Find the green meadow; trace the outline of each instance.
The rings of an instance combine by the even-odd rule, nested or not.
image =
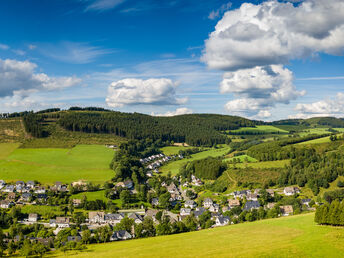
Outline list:
[[[161,149],[161,150],[164,154],[169,156],[172,155],[177,155],[181,149],[182,150],[191,149],[195,147],[190,146],[184,147],[186,146],[167,146],[162,148]]]
[[[247,162],[245,161],[252,162],[257,162],[257,160],[256,159],[245,154],[246,155],[241,155],[232,157],[230,158],[224,159],[224,161],[230,161],[234,159],[239,159],[241,163],[242,162]]]
[[[174,175],[178,174],[180,167],[187,163],[187,162],[202,159],[208,157],[218,157],[222,156],[226,154],[230,151],[230,147],[227,146],[222,148],[216,149],[212,149],[201,152],[191,155],[191,158],[187,158],[175,161],[170,162],[167,164],[161,167],[159,170],[165,174],[169,173],[170,171],[172,175]]]
[[[232,130],[229,132],[236,133],[244,133],[246,132],[251,133],[256,132],[269,134],[272,133],[289,133],[289,131],[275,127],[276,126],[266,125],[257,125],[259,126],[251,127],[242,127],[236,130]]]
[[[262,168],[260,169],[267,168],[282,168],[289,164],[290,160],[278,160],[274,161],[266,161],[260,162],[242,163],[238,163],[234,165],[236,166],[234,167],[240,168],[244,168],[248,167],[255,168]],[[231,164],[230,164],[228,165],[231,167],[235,166]]]
[[[295,145],[307,145],[312,144],[327,143],[331,141],[330,138],[330,136],[326,136],[328,137],[324,137],[308,141],[302,142]]]
[[[113,171],[109,169],[109,165],[114,155],[114,151],[101,145],[78,145],[72,149],[52,148],[24,149],[18,148],[4,156],[0,162],[0,179],[11,181],[21,180],[25,181],[32,180],[37,180],[42,183],[50,184],[56,181],[61,181],[67,183],[83,179],[97,183],[102,183],[113,176]],[[0,144],[0,149],[3,148],[3,144]]]
[[[82,252],[74,251],[70,251],[64,254],[60,252],[52,253],[53,256],[63,257],[67,256],[82,257],[183,257],[343,257],[344,247],[344,228],[340,227],[319,226],[314,223],[314,213],[310,213],[301,215],[264,220],[248,223],[227,226],[187,233],[143,239],[123,241],[111,243],[90,245],[87,250]]]
[[[84,195],[86,197],[88,201],[99,200],[107,201],[108,200],[105,195],[105,190],[99,190],[101,191],[89,192],[84,192],[73,195],[72,196],[71,198],[74,199],[82,199]]]

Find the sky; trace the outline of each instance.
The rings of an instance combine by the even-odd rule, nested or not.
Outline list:
[[[0,93],[0,113],[43,109],[55,107],[66,109],[72,106],[94,106],[126,112],[136,112],[164,116],[193,113],[215,113],[240,116],[268,121],[290,118],[305,118],[315,116],[329,116],[344,117],[344,0],[275,0],[269,1],[171,0],[1,0],[0,5]]]

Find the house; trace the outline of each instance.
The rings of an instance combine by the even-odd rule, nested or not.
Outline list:
[[[300,189],[297,187],[285,187],[284,189],[284,193],[286,196],[290,196],[294,195],[298,193],[300,193]]]
[[[82,236],[68,236],[67,238],[67,242],[80,242],[82,238],[80,237]]]
[[[123,182],[126,188],[129,189],[133,188],[133,181],[129,179]]]
[[[303,205],[304,205],[308,207],[309,207],[309,203],[311,202],[311,199],[301,199],[302,206]]]
[[[181,208],[180,211],[180,215],[182,216],[186,216],[191,215],[191,209],[189,208]]]
[[[37,222],[38,220],[38,214],[34,213],[30,213],[28,217],[28,221],[31,222]]]
[[[67,185],[60,183],[62,182],[57,181],[51,189],[53,191],[57,192],[57,191],[61,192],[65,192],[68,191],[67,186]]]
[[[26,186],[30,188],[31,189],[33,189],[35,186],[35,182],[33,181],[28,181],[26,184]]]
[[[223,207],[222,208],[222,212],[225,212],[231,210],[231,207],[229,206],[225,206]]]
[[[41,201],[46,201],[48,197],[47,196],[46,194],[38,194],[37,197],[38,200]]]
[[[132,235],[128,232],[125,230],[120,230],[118,231],[114,231],[111,237],[110,236],[110,241],[124,240],[131,239],[132,237]]]
[[[254,190],[254,194],[259,195],[259,194],[262,189],[259,188]]]
[[[157,222],[156,218],[156,215],[159,211],[160,210],[148,209],[145,213],[145,217],[151,217],[155,223],[156,220]]]
[[[9,194],[8,192],[7,199],[10,200],[15,200],[16,198],[16,194],[14,192],[10,192]]]
[[[248,195],[247,193],[246,199],[250,201],[258,201],[258,195],[254,193],[249,193]]]
[[[178,189],[174,183],[172,183],[167,187],[167,191],[172,194],[179,194],[179,193]]]
[[[58,227],[63,228],[69,227],[70,219],[69,217],[56,217],[56,220],[55,220]]]
[[[197,203],[195,201],[191,200],[186,200],[184,204],[185,208],[188,208],[192,209],[196,207],[197,205]]]
[[[143,220],[141,216],[136,213],[131,213],[128,217],[129,219],[133,219],[134,221],[134,223],[138,224],[143,222]]]
[[[115,187],[120,188],[125,188],[125,186],[124,182],[119,182],[115,184]]]
[[[3,180],[0,180],[0,189],[2,189],[6,184],[7,183]]]
[[[93,212],[89,212],[89,223],[94,224],[100,224],[105,222],[105,214],[104,212],[94,211]]]
[[[271,209],[275,207],[274,206],[277,204],[275,203],[268,203],[266,206],[267,209]]]
[[[210,198],[205,198],[203,202],[203,207],[208,208],[213,204],[213,200]]]
[[[73,206],[76,207],[80,206],[82,202],[82,200],[80,199],[73,199],[72,202]]]
[[[266,189],[266,192],[272,197],[274,197],[275,193],[273,189]]]
[[[218,216],[215,220],[215,225],[218,226],[224,226],[229,224],[230,220],[231,219],[227,216]]]
[[[8,200],[2,200],[0,203],[0,207],[4,209],[7,209],[15,205],[14,204],[12,201]]]
[[[45,194],[46,190],[46,188],[42,186],[40,186],[36,188],[34,192],[34,193],[39,194]]]
[[[33,194],[29,193],[25,192],[27,193],[23,193],[21,197],[21,200],[25,202],[29,202],[32,197],[32,195]]]
[[[21,181],[17,181],[15,185],[16,185],[16,188],[20,187],[24,187],[25,186],[25,182]]]
[[[260,207],[260,205],[258,201],[248,201],[245,203],[244,210],[249,211],[253,210],[254,209],[259,209]]]
[[[174,193],[172,194],[171,195],[171,196],[169,200],[169,201],[173,203],[173,202],[180,201],[182,200],[182,196],[178,193],[176,193],[178,194]]]
[[[290,205],[286,205],[284,206],[280,206],[280,209],[282,216],[288,216],[292,214],[293,214],[293,207]]]
[[[71,185],[74,187],[86,187],[87,186],[87,182],[83,180],[79,180],[79,181],[72,182]]]
[[[153,172],[151,171],[147,171],[146,174],[146,176],[151,177],[153,177]]]
[[[164,217],[168,216],[170,220],[171,223],[174,223],[180,221],[180,217],[179,214],[175,214],[169,211],[165,210],[163,211],[163,215]]]
[[[9,192],[14,192],[15,188],[15,186],[13,185],[8,185],[6,186],[5,187],[2,191],[5,192],[11,193]]]
[[[203,214],[206,210],[205,208],[201,207],[197,207],[195,211],[193,211],[194,216],[197,218]]]
[[[56,225],[56,219],[50,219],[49,222],[49,226],[52,227],[56,227],[57,223]]]
[[[153,198],[152,199],[151,204],[154,206],[158,206],[159,204],[159,198],[155,198],[157,197]]]
[[[219,206],[218,204],[214,203],[211,205],[210,204],[209,211],[212,212],[219,212],[220,207]]]
[[[241,199],[243,198],[248,194],[252,192],[249,190],[242,190],[240,191],[236,191],[232,193],[235,199],[236,198],[240,198]]]
[[[120,221],[124,218],[124,214],[120,213],[115,213],[117,214],[105,214],[104,218],[104,222],[112,225],[117,225],[115,224],[122,222]]]
[[[232,207],[240,206],[240,200],[236,199],[228,199],[228,203],[229,207],[234,208]]]

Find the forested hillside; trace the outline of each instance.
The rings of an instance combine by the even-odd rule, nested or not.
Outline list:
[[[157,117],[136,113],[106,112],[68,112],[62,114],[58,122],[62,127],[68,130],[92,133],[109,133],[124,137],[131,139],[142,139],[149,138],[155,140],[159,139],[163,141],[188,142],[188,144],[196,146],[211,146],[215,144],[224,143],[228,142],[228,138],[219,131],[236,129],[240,127],[253,126],[263,122],[253,121],[239,117],[222,115],[200,114],[185,115],[170,117]]]

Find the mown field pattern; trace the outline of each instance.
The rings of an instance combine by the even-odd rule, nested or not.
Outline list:
[[[187,163],[187,162],[202,159],[208,157],[218,157],[222,156],[226,154],[230,151],[230,147],[225,147],[217,149],[212,149],[201,152],[191,155],[191,158],[181,159],[183,160],[172,161],[167,164],[166,165],[161,167],[159,170],[165,174],[169,173],[170,171],[172,175],[174,175],[178,174],[180,167]]]
[[[188,233],[158,237],[104,244],[91,245],[88,250],[81,252],[69,252],[68,255],[74,255],[74,257],[92,257],[96,255],[98,257],[341,257],[344,250],[344,229],[324,226],[319,226],[314,223],[314,213],[309,214],[265,220],[254,222],[234,225]],[[55,255],[66,256],[62,252]]]
[[[4,180],[11,181],[22,180],[26,181],[31,180],[37,180],[42,183],[52,183],[56,181],[61,181],[67,183],[82,179],[94,182],[102,183],[113,176],[113,171],[109,169],[109,165],[114,155],[114,151],[101,145],[79,145],[70,149],[51,148],[37,149],[16,149],[8,156],[4,160],[0,160],[0,178]]]

